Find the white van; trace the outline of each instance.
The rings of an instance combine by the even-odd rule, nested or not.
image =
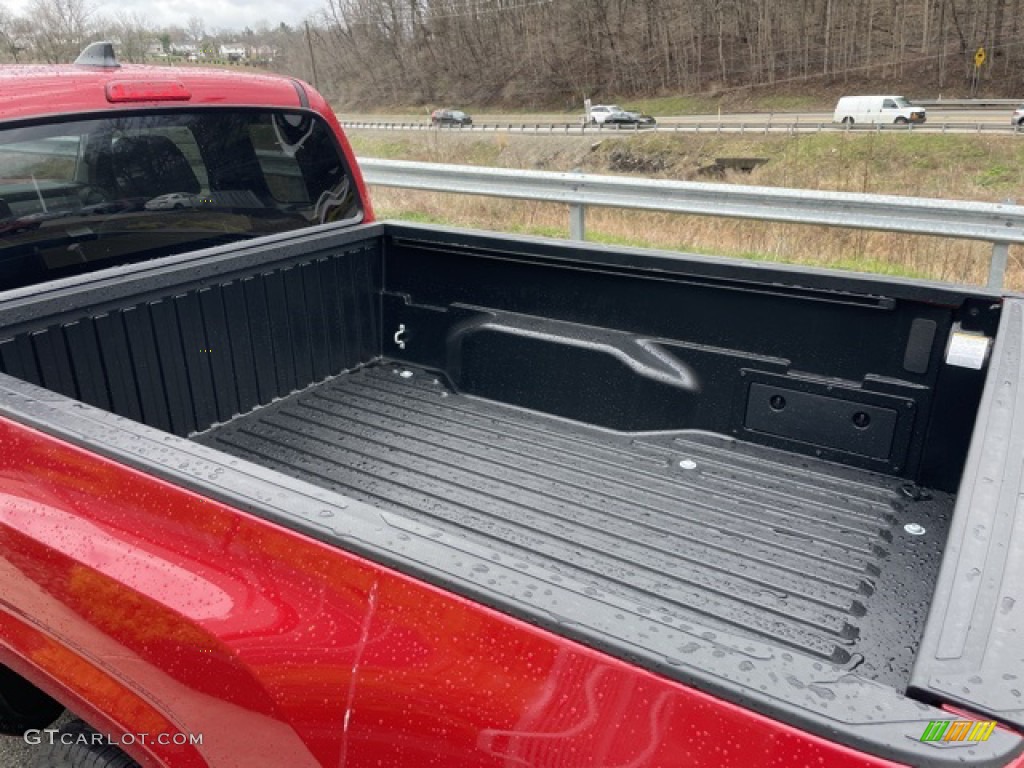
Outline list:
[[[924,108],[915,106],[902,96],[850,96],[840,98],[834,113],[833,122],[851,125],[858,123],[877,124],[918,124],[926,122],[926,112]]]

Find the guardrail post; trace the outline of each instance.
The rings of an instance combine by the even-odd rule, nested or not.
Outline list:
[[[1008,261],[1009,243],[995,243],[993,246],[988,277],[987,288],[994,290],[999,290],[1003,288]]]
[[[570,239],[580,241],[585,240],[585,206],[581,203],[569,203],[570,232]]]

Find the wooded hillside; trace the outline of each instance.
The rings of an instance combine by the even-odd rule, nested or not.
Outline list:
[[[315,29],[322,83],[343,102],[353,106],[447,103],[570,107],[587,95],[595,99],[647,95],[719,92],[737,87],[803,85],[818,88],[852,82],[874,83],[876,90],[913,83],[917,94],[970,95],[976,49],[984,46],[988,57],[979,72],[979,93],[1011,97],[1024,94],[1024,21],[1021,0],[327,0],[325,20]]]

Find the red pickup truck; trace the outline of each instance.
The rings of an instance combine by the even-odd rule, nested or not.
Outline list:
[[[120,66],[102,45],[69,67],[0,68],[0,729],[32,743],[40,766],[512,768],[669,768],[675,766],[1024,766],[1024,524],[1018,510],[1024,463],[1023,300],[976,288],[376,221],[342,128],[321,95],[299,80],[211,70]],[[57,731],[48,726],[67,708],[78,718]]]

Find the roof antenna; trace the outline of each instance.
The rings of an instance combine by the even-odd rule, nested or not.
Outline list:
[[[117,59],[114,49],[113,42],[95,42],[88,45],[80,54],[74,62],[75,65],[109,68],[116,68],[121,66]]]

